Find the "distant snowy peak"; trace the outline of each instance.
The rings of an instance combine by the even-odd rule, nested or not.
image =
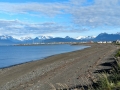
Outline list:
[[[99,36],[107,35],[106,31],[105,33],[100,33]]]
[[[86,39],[93,39],[97,36],[87,36]]]
[[[40,36],[36,37],[36,38],[44,40],[54,38],[51,36]]]
[[[119,35],[120,35],[120,32],[115,33]]]
[[[93,39],[97,36],[80,36],[76,38],[76,40],[80,40],[81,38],[81,40],[86,39]]]
[[[78,40],[84,38],[85,38],[85,36],[79,36],[76,38],[74,38]]]
[[[67,36],[64,38],[69,39],[72,37]]]
[[[44,40],[54,38],[50,36],[39,36],[34,38],[28,37],[22,37],[18,39],[21,41],[23,41],[36,39]]]
[[[0,39],[3,40],[14,39],[13,37],[6,35],[2,35],[1,37],[0,35]]]
[[[28,40],[32,40],[32,38],[30,37],[21,37],[19,40],[23,41]]]

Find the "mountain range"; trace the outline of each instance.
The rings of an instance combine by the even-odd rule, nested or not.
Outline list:
[[[80,36],[76,38],[72,38],[68,36],[64,37],[65,38],[60,37],[56,37],[46,36],[39,36],[35,38],[27,37],[22,37],[19,39],[13,38],[12,36],[4,35],[0,36],[0,45],[16,44],[24,44],[39,43],[44,43],[59,42],[84,42],[95,41],[93,42],[102,41],[113,41],[120,40],[120,33],[112,34],[104,33],[103,33],[99,34],[99,35],[95,37],[91,36],[84,37]]]

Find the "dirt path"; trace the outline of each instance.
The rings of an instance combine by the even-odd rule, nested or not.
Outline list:
[[[88,84],[92,82],[86,78],[92,78],[94,79],[96,75],[94,72],[97,70],[104,68],[106,68],[100,66],[101,63],[108,62],[108,58],[117,50],[117,47],[115,45],[107,44],[91,44],[91,48],[83,49],[85,50],[76,51],[68,53],[52,56],[43,60],[35,61],[36,62],[31,62],[24,64],[1,70],[0,71],[0,90],[10,90],[8,89],[15,90],[49,90],[53,88],[53,86],[59,88],[60,86],[60,84],[65,84],[70,87],[82,84]]]

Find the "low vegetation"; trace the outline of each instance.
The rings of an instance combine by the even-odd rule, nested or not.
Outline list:
[[[119,58],[120,56],[120,49],[119,49],[115,56],[117,58]]]
[[[110,73],[105,72],[101,73],[100,73],[99,77],[100,77],[97,83],[98,87],[94,90],[120,90],[120,49],[119,49],[116,54],[115,57],[115,64],[113,64],[113,67]]]
[[[100,77],[98,81],[98,86],[99,84],[98,89],[101,90],[120,90],[120,62],[117,61],[117,65],[115,66],[114,67],[110,74],[109,74],[105,72],[101,74],[100,73]]]

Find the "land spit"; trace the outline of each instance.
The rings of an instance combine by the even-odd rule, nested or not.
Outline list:
[[[87,85],[91,84],[92,80],[96,80],[97,75],[96,71],[103,69],[108,69],[112,67],[108,66],[102,66],[101,64],[108,62],[112,62],[114,57],[114,54],[119,47],[115,45],[111,44],[84,44],[86,45],[90,45],[91,47],[85,49],[67,53],[51,56],[42,60],[35,61],[11,67],[2,69],[0,69],[0,90],[54,90],[58,88],[67,87],[71,88],[76,86],[83,85]]]

